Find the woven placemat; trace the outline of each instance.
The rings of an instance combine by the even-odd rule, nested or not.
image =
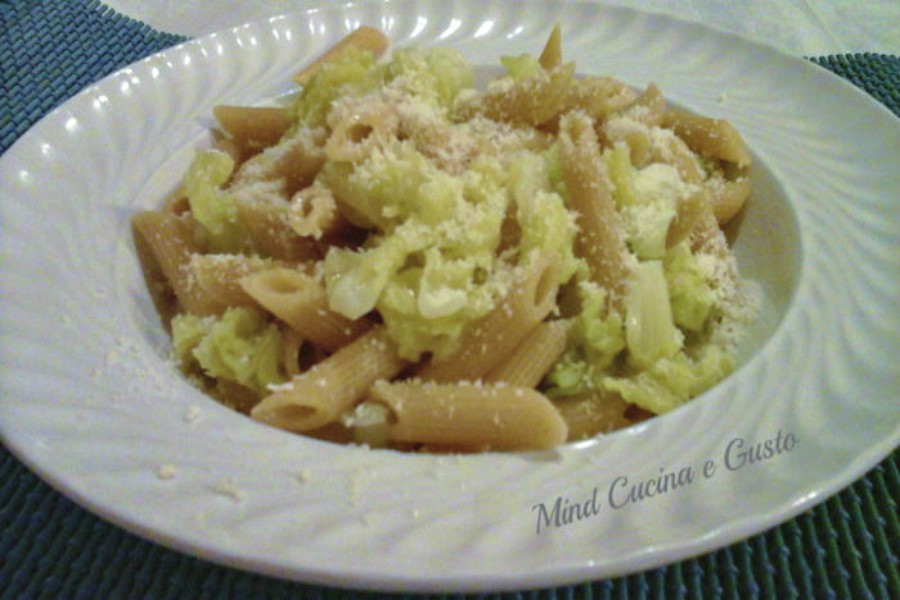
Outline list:
[[[900,494],[900,475],[896,451],[863,478],[819,506],[767,532],[707,555],[631,576],[561,588],[489,596],[500,598],[656,598],[739,597],[900,598],[900,521],[897,504]],[[0,598],[232,598],[371,597],[371,595],[284,581],[223,567],[167,549],[137,537],[90,514],[43,483],[0,446]],[[157,31],[109,10],[96,0],[0,1],[0,154],[41,117],[88,84],[144,56],[180,42],[183,38]],[[900,116],[900,56],[860,54],[810,59],[863,88]]]

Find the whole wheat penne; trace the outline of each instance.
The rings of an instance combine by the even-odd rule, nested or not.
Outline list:
[[[243,148],[255,150],[274,145],[282,137],[292,124],[292,120],[287,109],[280,107],[258,107],[227,105],[218,105],[213,108],[214,116],[222,128],[230,137],[234,141]]]
[[[572,110],[582,110],[598,123],[602,123],[609,115],[623,110],[634,103],[638,96],[632,88],[621,82],[610,77],[588,77],[577,81],[572,86],[567,97],[565,113]]]
[[[616,395],[604,395],[594,392],[588,392],[583,394],[555,400],[554,404],[568,426],[568,441],[577,441],[627,427],[633,423],[627,418],[627,413],[631,405]]]
[[[353,321],[329,309],[325,290],[321,283],[314,278],[295,269],[276,267],[247,275],[239,280],[239,284],[249,297],[318,347],[328,352],[334,352],[358,337],[371,327],[371,322],[363,319]]]
[[[568,341],[570,322],[558,320],[539,323],[518,346],[503,363],[490,371],[483,379],[485,383],[505,383],[512,386],[535,388],[551,368],[565,351]]]
[[[289,206],[284,204],[258,203],[238,202],[237,207],[241,219],[249,228],[255,244],[266,255],[275,258],[288,261],[313,261],[321,258],[322,253],[314,239],[301,236],[289,225]]]
[[[376,327],[342,348],[307,371],[292,378],[290,382],[274,391],[252,409],[251,416],[255,419],[273,426],[291,431],[302,432],[317,429],[337,420],[341,414],[355,406],[377,380],[395,378],[408,364],[398,357],[395,345],[382,327]]]
[[[331,190],[325,186],[313,185],[295,194],[286,216],[286,222],[298,235],[318,240],[322,239],[331,240],[339,239],[350,231],[352,226],[342,214]]]
[[[650,83],[645,90],[625,112],[626,116],[649,127],[653,127],[662,125],[666,117],[666,101],[658,87],[654,84]]]
[[[388,440],[400,442],[473,447],[488,447],[493,450],[537,450],[551,448],[565,441],[568,432],[565,423],[552,403],[540,393],[530,388],[507,386],[440,384],[409,381],[390,383],[382,381],[375,384],[368,393],[368,402],[377,403],[387,408],[384,431]]]
[[[569,90],[574,83],[574,63],[567,63],[539,73],[533,77],[515,82],[509,88],[497,93],[487,92],[474,108],[474,112],[494,120],[518,125],[535,127],[551,121],[559,117],[561,111],[565,108]]]
[[[187,266],[194,283],[210,300],[211,304],[218,304],[220,308],[216,312],[223,312],[230,306],[257,306],[255,300],[245,292],[239,283],[240,278],[255,272],[273,268],[274,264],[271,260],[243,255],[213,254],[193,254]]]
[[[677,169],[682,180],[687,183],[698,184],[702,182],[705,176],[696,156],[682,139],[669,133],[650,145],[651,161],[660,162],[671,165]]]
[[[669,226],[666,239],[666,247],[670,248],[676,245],[689,236],[697,223],[709,209],[711,202],[710,195],[706,187],[699,187],[695,192],[679,198],[676,207],[676,214]]]
[[[137,251],[144,267],[145,274],[154,274],[154,278],[162,277],[166,285],[170,287],[184,311],[193,314],[215,314],[219,309],[218,304],[213,302],[199,287],[194,286],[188,266],[192,256],[198,249],[194,243],[193,234],[196,224],[190,214],[177,215],[171,212],[152,212],[148,211],[133,215],[131,222]]]
[[[707,117],[670,109],[665,114],[664,125],[672,129],[693,151],[702,156],[718,159],[735,164],[739,167],[747,167],[751,162],[751,156],[739,132],[726,120]]]
[[[469,324],[460,337],[458,350],[445,357],[428,363],[416,372],[423,381],[450,382],[478,379],[503,362],[537,324],[544,320],[555,304],[559,283],[558,259],[555,255],[538,254],[531,264],[525,266],[507,294],[491,312]]]
[[[305,86],[324,64],[335,61],[345,54],[351,48],[370,52],[376,57],[380,57],[388,47],[390,41],[381,31],[367,26],[361,26],[344,37],[317,59],[301,71],[294,75],[293,79],[298,85]]]
[[[749,150],[728,122],[671,109],[655,83],[639,91],[612,77],[576,75],[575,64],[563,61],[562,30],[554,26],[538,57],[502,59],[507,73],[477,90],[472,65],[455,49],[409,48],[383,64],[372,60],[388,48],[387,36],[365,25],[350,33],[294,77],[303,88],[289,108],[217,105],[214,150],[192,163],[180,185],[159,211],[133,217],[134,239],[160,314],[170,327],[181,368],[219,401],[266,424],[327,441],[417,452],[466,452],[538,450],[612,431],[653,416],[637,406],[651,396],[659,413],[684,402],[725,376],[743,325],[751,320],[756,299],[740,277],[722,227],[742,211],[750,191]],[[706,374],[708,360],[716,372],[689,387],[678,374],[695,364]],[[652,284],[641,295],[642,272]]]
[[[280,181],[284,183],[285,196],[288,198],[298,191],[310,185],[322,167],[326,159],[324,150],[325,132],[321,130],[308,130],[300,129],[297,134],[284,140],[276,146],[271,147],[245,161],[238,169],[233,179],[232,188],[239,188],[262,181]]]
[[[539,58],[539,63],[541,67],[547,70],[553,69],[562,63],[562,36],[561,29],[558,23],[552,29]]]
[[[587,261],[593,281],[612,292],[612,301],[617,304],[624,295],[629,269],[626,262],[627,251],[620,217],[615,208],[605,167],[602,161],[592,121],[584,112],[572,112],[563,117],[560,124],[559,153],[563,179],[565,183],[570,207],[578,213],[579,231],[576,240],[576,251]]]
[[[399,125],[399,118],[395,110],[387,103],[374,103],[373,102],[346,103],[332,109],[328,116],[328,122],[331,132],[324,146],[326,159],[341,161],[358,161],[369,155],[375,147],[381,146],[395,139]]]
[[[751,191],[751,184],[749,179],[744,176],[734,180],[715,178],[708,181],[706,186],[711,192],[713,212],[719,225],[723,226],[730,222],[742,209]]]

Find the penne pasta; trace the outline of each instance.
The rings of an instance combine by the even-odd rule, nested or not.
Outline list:
[[[292,378],[297,375],[306,370],[302,365],[304,355],[309,356],[309,345],[306,341],[299,333],[292,329],[286,329],[282,334],[282,364],[287,377]]]
[[[617,305],[624,295],[629,270],[626,260],[627,252],[620,218],[613,203],[609,181],[600,154],[592,122],[585,113],[568,113],[561,121],[559,148],[562,175],[571,208],[577,212],[579,231],[576,240],[576,250],[587,262],[593,280],[612,293],[612,302]]]
[[[159,299],[158,281],[172,290],[182,310],[194,314],[213,314],[219,310],[219,305],[207,296],[204,292],[194,285],[188,266],[192,256],[198,250],[193,239],[193,232],[195,225],[190,215],[179,216],[170,212],[143,212],[133,216],[131,222],[137,251],[145,271],[154,281],[151,287],[158,287],[154,298]]]
[[[487,92],[475,107],[475,112],[493,120],[521,126],[529,126],[536,127],[556,119],[565,107],[569,91],[574,81],[574,64],[568,63],[543,71],[534,77],[515,82],[508,88],[495,93]]]
[[[311,438],[327,442],[341,444],[347,444],[354,441],[352,430],[348,428],[339,422],[333,422],[316,429],[305,431],[304,435]]]
[[[214,149],[229,155],[235,165],[240,165],[247,154],[242,146],[236,141],[225,136],[218,132],[217,131],[213,147]]]
[[[539,450],[619,429],[651,415],[636,406],[669,411],[727,375],[740,331],[753,311],[722,228],[740,213],[750,193],[749,152],[728,122],[670,110],[661,91],[651,82],[642,93],[611,77],[577,77],[574,63],[563,62],[562,31],[554,26],[538,58],[524,55],[502,59],[507,73],[481,90],[474,89],[475,71],[457,50],[412,48],[395,52],[389,63],[373,61],[389,46],[386,35],[363,25],[294,76],[303,89],[286,107],[216,106],[213,151],[201,151],[159,211],[136,214],[131,221],[135,245],[160,314],[171,327],[174,355],[185,374],[220,402],[260,422],[327,442],[364,444],[404,451],[462,452]]]
[[[167,197],[165,203],[159,212],[173,215],[177,217],[182,217],[190,211],[190,202],[184,190],[184,185],[179,185],[177,189]]]
[[[710,195],[705,187],[701,187],[695,192],[679,200],[676,206],[676,213],[668,229],[666,239],[666,247],[670,248],[676,245],[689,236],[692,230],[696,227],[698,222],[709,209],[711,202]]]
[[[193,283],[209,300],[209,306],[216,307],[214,311],[218,315],[230,306],[256,306],[254,299],[245,292],[239,283],[239,279],[254,272],[273,268],[273,262],[267,259],[242,255],[206,254],[192,254],[187,266]]]
[[[636,168],[643,168],[649,165],[654,157],[653,147],[654,145],[651,139],[651,135],[649,129],[636,129],[625,134],[621,139],[629,149],[629,155],[630,161]]]
[[[250,413],[254,419],[285,430],[303,432],[318,429],[337,420],[341,414],[355,406],[377,380],[394,378],[406,367],[406,363],[397,356],[395,345],[382,327],[376,327],[322,361],[309,370],[292,378],[288,384],[277,389],[255,406]]]
[[[733,163],[739,167],[749,166],[751,162],[751,157],[742,138],[737,130],[726,120],[706,117],[675,110],[667,110],[663,124],[672,130],[687,143],[691,150],[702,156]]]
[[[535,388],[564,352],[568,344],[569,322],[557,320],[538,324],[503,363],[490,371],[484,378],[484,383],[503,383],[513,386],[531,388]]]
[[[329,309],[325,288],[313,277],[290,268],[274,268],[254,273],[240,279],[239,284],[248,296],[316,346],[328,352],[334,352],[358,337],[371,327],[371,322],[365,319],[353,321]]]
[[[552,69],[558,66],[562,63],[562,45],[561,41],[562,37],[560,25],[556,24],[551,31],[539,58],[539,62],[542,68],[546,70]]]
[[[330,160],[351,162],[361,160],[370,154],[374,148],[382,147],[395,137],[400,124],[397,112],[386,103],[376,103],[364,102],[359,105],[351,103],[336,107],[329,113],[328,122],[331,132],[325,144],[324,150],[326,158]]]
[[[729,249],[727,240],[724,233],[719,226],[711,206],[707,206],[695,225],[690,236],[691,245],[695,254],[713,257],[718,265],[718,276],[720,280],[718,288],[729,306],[737,306],[741,304],[739,279],[736,262]]]
[[[215,383],[215,394],[218,400],[227,406],[237,411],[245,414],[249,413],[250,409],[257,403],[258,399],[254,391],[236,382],[225,379],[218,379]]]
[[[631,405],[617,395],[605,396],[592,392],[553,401],[556,407],[567,426],[568,432],[567,441],[577,441],[618,430],[629,426],[633,423],[627,416]]]
[[[449,382],[478,379],[502,363],[520,343],[549,313],[555,304],[559,283],[557,256],[537,255],[537,259],[525,266],[507,294],[494,310],[469,325],[460,338],[458,350],[439,360],[432,361],[417,371],[417,376],[426,381]]]
[[[289,206],[285,204],[255,203],[239,202],[237,206],[240,217],[250,230],[255,244],[265,255],[278,259],[289,261],[314,261],[320,259],[322,255],[314,239],[300,236],[289,224]]]
[[[380,57],[388,47],[390,41],[381,31],[367,26],[361,26],[343,38],[312,63],[293,77],[294,82],[304,87],[324,64],[335,61],[352,48],[372,53],[375,57]]]
[[[324,132],[320,130],[301,130],[276,146],[268,148],[244,162],[236,172],[232,187],[239,191],[243,187],[262,181],[278,181],[284,185],[284,197],[288,198],[298,191],[310,185],[326,161],[324,146],[326,140]]]
[[[624,113],[626,117],[630,118],[648,127],[654,127],[661,126],[664,122],[667,116],[665,99],[659,89],[655,84],[651,83],[645,90]]]
[[[621,82],[609,77],[591,77],[578,80],[572,87],[567,98],[565,112],[576,110],[582,111],[592,118],[600,125],[609,115],[622,111],[634,103],[638,96],[633,89]]]
[[[715,178],[708,180],[706,187],[711,191],[713,212],[720,226],[726,225],[741,211],[751,191],[751,185],[749,179],[744,176],[734,180]]]
[[[450,445],[454,447],[489,448],[493,450],[537,450],[551,448],[564,442],[568,434],[566,425],[554,406],[545,396],[530,388],[506,386],[433,384],[410,381],[391,383],[382,381],[375,384],[369,392],[366,402],[386,407],[384,424],[376,423],[368,427],[381,427],[386,440],[391,441],[435,445]]]
[[[688,147],[686,143],[678,137],[669,133],[650,145],[650,161],[668,164],[677,169],[682,180],[687,183],[698,184],[702,182],[705,177],[701,166],[696,156]]]
[[[285,374],[290,378],[305,372],[326,358],[328,354],[322,349],[315,346],[311,341],[306,339],[297,331],[288,327],[282,330],[282,362]]]
[[[341,213],[332,191],[324,186],[312,185],[294,196],[286,217],[287,223],[299,236],[316,239],[337,240],[350,233],[352,226]]]
[[[690,236],[693,251],[714,256],[723,260],[727,259],[731,256],[725,235],[719,226],[710,204],[706,204],[703,208],[702,213],[696,221]]]
[[[231,140],[244,150],[257,150],[274,145],[288,130],[292,124],[292,120],[287,109],[279,107],[256,107],[225,105],[218,105],[213,108],[213,115],[221,127],[228,135]]]

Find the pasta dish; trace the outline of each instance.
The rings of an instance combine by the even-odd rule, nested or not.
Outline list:
[[[188,378],[219,401],[263,423],[323,440],[410,451],[469,452],[543,449],[612,431],[675,409],[722,380],[734,367],[736,349],[755,314],[755,299],[739,275],[722,228],[739,214],[750,193],[750,155],[737,131],[728,122],[671,108],[653,83],[639,92],[612,77],[576,76],[575,64],[563,60],[559,28],[553,30],[540,54],[501,58],[504,74],[476,91],[472,68],[459,52],[446,48],[403,48],[381,62],[389,41],[378,31],[362,26],[294,78],[302,89],[280,107],[216,106],[215,147],[197,152],[178,188],[159,210],[137,213],[132,220],[135,242],[155,304],[172,334],[174,358]]]

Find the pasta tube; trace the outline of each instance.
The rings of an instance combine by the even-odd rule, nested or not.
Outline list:
[[[495,93],[488,92],[476,107],[476,111],[493,120],[519,125],[536,127],[556,119],[566,105],[569,91],[574,81],[574,63],[559,65],[536,76],[516,82],[508,89]]]
[[[558,262],[555,255],[538,254],[536,260],[526,267],[507,295],[494,310],[470,324],[461,336],[459,349],[441,360],[431,362],[419,370],[417,375],[424,380],[440,382],[473,381],[480,378],[508,358],[524,337],[547,316],[555,305],[556,297],[559,287],[559,273]]]
[[[278,142],[291,125],[292,121],[287,109],[279,107],[255,107],[224,105],[218,105],[213,108],[214,116],[224,131],[244,149],[256,149],[271,146]]]
[[[193,219],[189,216],[180,216],[172,212],[143,212],[134,216],[131,222],[136,246],[146,274],[153,274],[152,279],[159,277],[171,288],[183,310],[189,313],[202,315],[216,313],[221,306],[214,302],[198,287],[194,286],[189,268],[191,257],[197,250],[193,240]]]
[[[367,402],[379,404],[387,408],[384,433],[388,441],[444,445],[460,448],[479,448],[488,447],[493,450],[534,450],[551,448],[564,442],[568,433],[567,426],[553,404],[545,397],[534,389],[508,386],[486,386],[425,383],[413,381],[404,381],[398,383],[378,382],[371,389]]]
[[[570,323],[565,321],[552,321],[539,323],[504,362],[484,377],[485,383],[504,383],[514,386],[535,388],[544,376],[557,361],[565,350],[568,342],[568,332]]]
[[[562,63],[562,38],[560,25],[556,24],[546,42],[539,59],[540,66],[547,70],[555,68]]]
[[[286,217],[286,222],[298,235],[319,240],[324,238],[329,240],[339,238],[349,231],[351,226],[341,213],[331,190],[324,186],[312,185],[294,196]]]
[[[722,227],[732,220],[742,209],[751,191],[750,181],[745,176],[734,180],[712,179],[705,186],[712,191],[712,209],[718,223]]]
[[[382,327],[377,327],[352,342],[307,371],[295,377],[285,386],[281,387],[265,398],[250,411],[254,419],[285,430],[301,432],[317,429],[337,420],[340,415],[360,402],[370,387],[378,380],[393,378],[403,370],[407,363],[398,358],[395,346]]]
[[[240,278],[239,283],[243,290],[260,305],[287,324],[316,346],[328,352],[333,352],[346,345],[370,328],[371,323],[365,319],[352,321],[344,316],[329,309],[324,288],[315,278],[293,269],[285,268],[273,268]]]
[[[317,59],[293,77],[294,82],[300,85],[306,85],[309,81],[324,64],[335,61],[343,55],[351,48],[371,52],[375,57],[380,57],[388,47],[390,41],[381,31],[367,26],[361,26],[343,38]]]
[[[268,256],[289,261],[314,261],[321,258],[321,253],[313,239],[300,236],[291,227],[289,221],[289,206],[280,204],[239,202],[237,207],[241,220],[250,229],[254,244]]]
[[[624,228],[611,196],[610,183],[600,154],[597,140],[591,119],[583,113],[575,112],[566,115],[560,122],[559,152],[563,179],[565,183],[570,207],[578,213],[579,232],[576,238],[576,252],[585,259],[589,266],[592,280],[612,292],[612,301],[617,305],[624,295],[629,270],[626,260],[628,253],[623,234]]]
[[[254,299],[246,293],[239,283],[239,279],[254,272],[273,268],[273,262],[269,260],[242,255],[212,254],[193,254],[187,266],[193,279],[193,284],[199,287],[209,300],[210,305],[219,305],[219,309],[214,312],[219,313],[231,306],[256,306]]]
[[[749,166],[751,162],[751,157],[742,138],[738,132],[728,121],[721,119],[716,119],[675,110],[668,110],[664,122],[665,126],[670,128],[695,152],[700,155],[733,163],[739,167]]]
[[[628,426],[633,423],[627,417],[627,413],[631,405],[618,396],[601,396],[593,391],[587,393],[558,400],[554,402],[568,428],[568,441],[575,441],[614,431]]]

